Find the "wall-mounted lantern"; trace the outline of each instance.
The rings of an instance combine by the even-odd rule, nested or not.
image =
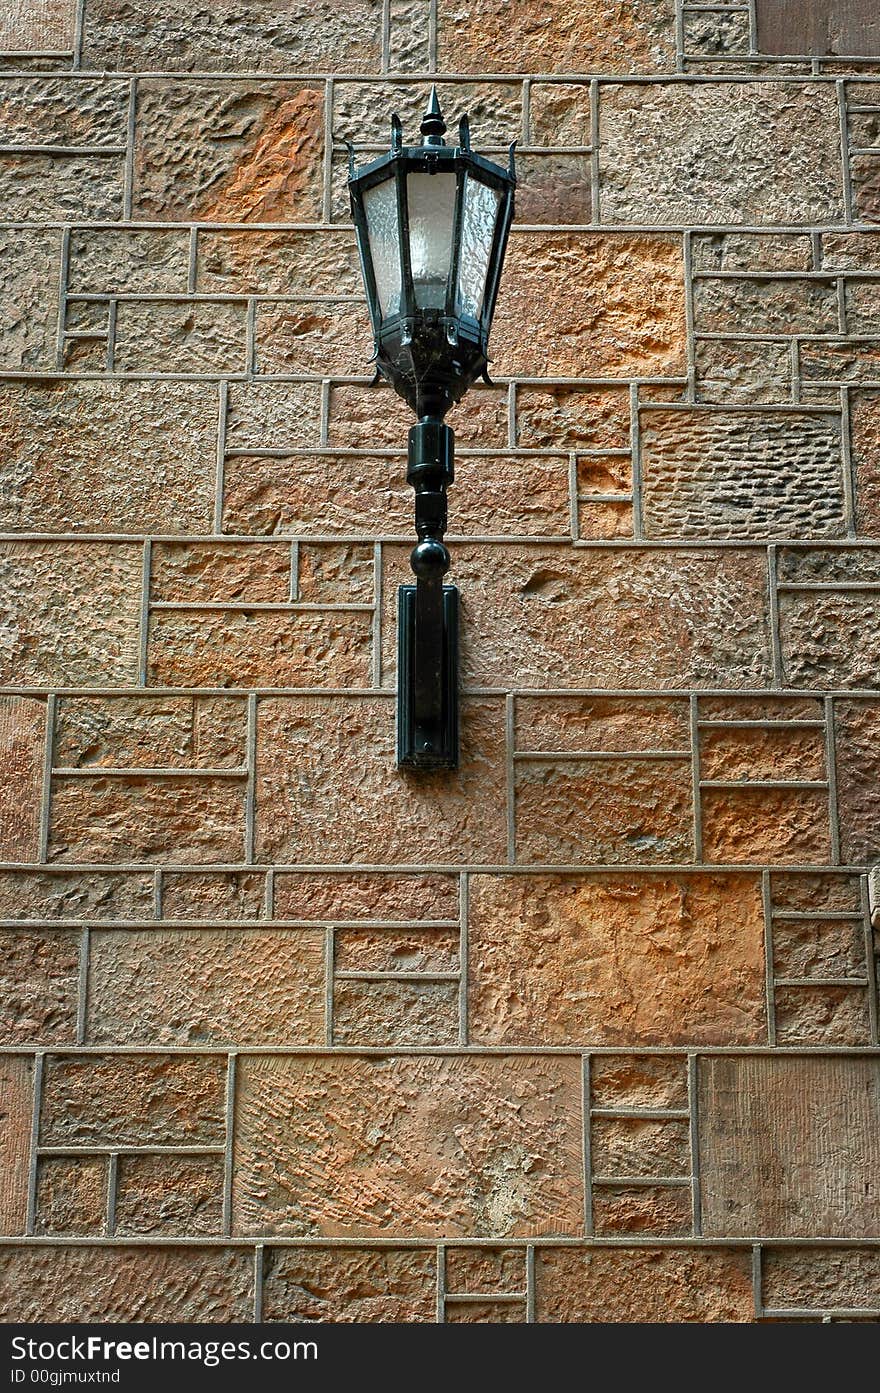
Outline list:
[[[419,539],[410,557],[417,584],[398,589],[398,765],[419,768],[455,768],[458,762],[458,590],[442,583],[451,560],[443,539],[447,524],[446,490],[454,478],[454,435],[443,417],[480,376],[488,380],[488,339],[514,204],[513,145],[507,170],[471,151],[467,116],[460,120],[458,146],[450,147],[435,88],[420,126],[421,146],[403,146],[401,120],[393,114],[391,152],[356,171],[349,145],[351,206],[374,337],[377,378],[384,376],[419,418],[409,433],[407,480],[415,489],[415,529]]]

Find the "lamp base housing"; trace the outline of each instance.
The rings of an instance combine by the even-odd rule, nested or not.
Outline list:
[[[404,585],[398,589],[398,693],[397,716],[397,763],[400,768],[425,770],[458,768],[459,758],[459,682],[458,659],[459,592],[456,586],[442,586],[442,631],[430,636],[430,642],[440,661],[439,681],[440,689],[439,720],[421,723],[417,718],[416,685],[416,585]]]

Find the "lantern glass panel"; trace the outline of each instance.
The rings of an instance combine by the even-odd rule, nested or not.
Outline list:
[[[400,247],[396,182],[392,177],[364,191],[363,203],[368,229],[370,255],[382,319],[387,318],[401,312],[401,280]]]
[[[459,304],[461,313],[480,319],[501,196],[500,192],[468,174],[465,181],[462,231],[459,267]]]
[[[452,255],[454,214],[456,197],[456,177],[454,173],[408,173],[407,178],[407,195],[411,266],[416,307],[441,309],[445,307],[447,283]]]

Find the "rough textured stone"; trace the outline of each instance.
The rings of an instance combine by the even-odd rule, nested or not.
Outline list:
[[[236,861],[243,854],[245,789],[242,780],[206,777],[191,780],[168,777],[99,777],[84,779],[60,776],[53,780],[48,847],[50,861],[167,861],[169,846],[173,846],[175,859],[185,862]]]
[[[61,252],[61,232],[56,230],[0,229],[0,365],[6,371],[30,371],[55,368],[58,316],[58,288]]]
[[[880,705],[875,702],[841,702],[835,704],[835,721],[838,810],[841,833],[841,852],[844,860],[851,863],[871,863],[880,858],[880,835],[878,831],[878,761],[880,757],[877,740],[880,727]]]
[[[342,80],[334,83],[333,133],[337,141],[349,140],[370,146],[387,144],[389,137],[389,113],[396,110],[401,119],[406,140],[417,143],[419,127],[430,87],[425,83],[349,82]],[[468,112],[475,149],[484,149],[489,145],[505,146],[522,135],[522,86],[515,82],[445,82],[441,80],[436,83],[440,104],[451,132],[455,132],[461,115]]]
[[[396,453],[404,452],[407,434],[412,422],[412,415],[401,399],[386,385],[331,384],[328,407],[328,441],[331,447],[360,448],[373,452],[387,446]],[[498,447],[505,449],[508,444],[508,420],[507,391],[495,387],[474,388],[448,413],[448,422],[455,432],[457,447],[483,449]]]
[[[778,1247],[767,1248],[762,1255],[762,1297],[765,1308],[781,1310],[804,1309],[816,1311],[880,1307],[880,1252],[875,1248],[818,1247],[800,1246],[796,1248]]]
[[[524,232],[511,236],[492,334],[495,372],[504,374],[616,377],[674,374],[683,372],[685,341],[683,266],[680,239],[662,234]]]
[[[18,221],[118,220],[124,213],[124,158],[120,155],[101,155],[29,153],[0,153],[0,203],[5,218]]]
[[[462,703],[461,768],[411,779],[395,769],[395,705],[385,698],[296,697],[263,700],[258,707],[257,762],[257,860],[311,863],[382,862],[392,858],[395,863],[470,860],[492,863],[504,859],[506,846],[503,702],[496,698],[465,699]],[[331,759],[338,776],[331,788],[326,780],[327,761]]]
[[[749,16],[744,12],[698,12],[685,13],[683,24],[684,50],[691,55],[727,57],[736,54],[748,54],[750,49]]]
[[[876,1235],[880,1194],[876,1181],[880,1162],[880,1063],[876,1059],[756,1057],[737,1058],[720,1056],[699,1061],[699,1119],[704,1233],[710,1235],[804,1237],[817,1233],[830,1237],[870,1237]]]
[[[717,279],[704,275],[694,280],[693,295],[694,324],[696,332],[720,333],[741,331],[747,323],[750,334],[798,334],[835,333],[839,326],[839,314],[835,282],[809,279],[743,279],[729,278]]]
[[[690,1187],[641,1185],[634,1187],[609,1185],[593,1188],[593,1221],[595,1234],[600,1237],[615,1237],[629,1234],[668,1237],[686,1236],[691,1233],[693,1221]]]
[[[0,747],[3,753],[3,763],[0,772],[0,855],[3,859],[24,861],[35,860],[39,857],[40,805],[46,744],[46,703],[40,700],[18,697],[1,697],[0,702]]]
[[[167,532],[209,530],[213,513],[213,467],[218,413],[216,388],[202,383],[55,381],[36,384],[1,384],[0,402],[0,520],[5,530],[135,531],[155,529]]]
[[[792,399],[792,363],[790,342],[698,339],[695,345],[695,399],[700,402],[723,404],[789,404]]]
[[[769,787],[750,787],[744,784],[742,788],[703,788],[701,796],[704,858],[711,863],[802,863],[830,860],[828,795],[825,789],[781,789]]]
[[[106,1157],[42,1157],[38,1163],[35,1217],[35,1233],[50,1235],[100,1235],[104,1233],[107,1219],[108,1163]]]
[[[836,687],[877,688],[880,684],[880,651],[875,640],[878,628],[877,602],[873,594],[856,592],[782,591],[779,603],[780,634],[785,685],[815,688]]]
[[[256,383],[230,384],[228,404],[226,445],[230,448],[263,450],[267,448],[278,449],[318,446],[320,435],[321,389],[318,383]]]
[[[864,927],[862,917],[855,912],[851,920],[813,918],[805,921],[775,918],[773,925],[773,953],[775,972],[781,977],[835,977],[864,975],[866,971]]]
[[[673,10],[668,0],[639,0],[629,5],[589,3],[574,7],[552,0],[537,14],[527,0],[506,4],[499,0],[479,0],[464,10],[449,0],[441,0],[438,12],[439,69],[457,72],[568,72],[673,71],[675,50]]]
[[[335,969],[340,972],[450,973],[459,970],[459,929],[433,929],[414,926],[401,928],[357,929],[340,929],[335,932]]]
[[[5,1181],[0,1189],[0,1232],[7,1234],[24,1234],[27,1212],[28,1183],[34,1103],[33,1058],[23,1055],[5,1055],[0,1058],[0,1158]]]
[[[369,686],[372,650],[372,613],[364,612],[289,610],[281,611],[204,609],[153,611],[149,628],[148,680],[153,686],[360,686]]]
[[[134,178],[134,211],[143,219],[167,221],[197,217],[201,220],[243,222],[317,221],[320,217],[323,132],[323,86],[290,82],[239,81],[220,79],[210,83],[148,78],[139,85]]]
[[[586,1044],[760,1043],[763,1037],[763,921],[759,879],[754,876],[509,876],[475,876],[470,881],[469,940],[470,1021],[473,1040],[487,1044],[545,1045]]]
[[[338,66],[346,71],[371,71],[379,63],[381,36],[381,7],[377,0],[319,0],[319,4],[293,0],[202,0],[195,5],[184,0],[152,0],[148,12],[130,0],[91,0],[84,30],[84,60],[87,68],[103,68],[213,71],[227,69],[271,71],[321,71]]]
[[[814,269],[812,238],[805,234],[760,233],[752,234],[735,231],[695,233],[691,238],[693,271],[810,271]]]
[[[90,1043],[126,1045],[321,1044],[324,1037],[324,935],[301,930],[203,929],[162,931],[157,927],[144,932],[94,932],[91,945],[87,1032]]]
[[[592,221],[592,168],[590,155],[554,154],[525,154],[517,162],[517,184],[516,207],[518,220],[524,225],[586,225]]]
[[[689,759],[547,760],[531,759],[518,765],[515,782],[517,859],[522,863],[571,864],[682,863],[693,859],[693,820],[692,767]]]
[[[590,146],[592,139],[590,103],[590,85],[586,82],[566,83],[534,81],[529,86],[529,140],[532,145],[557,147],[570,145],[578,147]]]
[[[541,1322],[742,1322],[754,1319],[750,1251],[733,1249],[619,1248],[539,1248],[536,1252],[536,1317]]]
[[[226,1058],[222,1057],[143,1055],[94,1055],[48,1056],[45,1063],[40,1124],[40,1146],[79,1146],[218,1145],[224,1141],[225,1118]]]
[[[445,1323],[523,1323],[527,1320],[525,1299],[519,1302],[494,1302],[490,1299],[478,1302],[467,1302],[457,1301],[453,1298],[447,1298],[445,1305]]]
[[[462,661],[464,683],[537,687],[620,687],[623,653],[628,683],[632,688],[676,688],[692,684],[729,687],[763,685],[769,673],[765,612],[765,559],[755,552],[656,551],[514,547],[483,548],[457,545],[450,577],[462,590]],[[394,585],[409,579],[408,549],[386,548],[383,673],[389,682],[394,669]]]
[[[862,1046],[871,1044],[871,1030],[868,1006],[864,989],[817,987],[781,987],[777,985],[774,993],[777,1043],[788,1045]]]
[[[52,760],[57,767],[86,769],[104,766],[112,768],[236,768],[245,765],[246,708],[243,700],[219,697],[124,697],[116,698],[62,697],[57,700]]]
[[[472,1247],[453,1245],[447,1248],[445,1256],[446,1278],[446,1289],[449,1293],[470,1295],[512,1293],[524,1291],[526,1279],[524,1253],[521,1248]]]
[[[515,745],[518,752],[551,751],[601,752],[650,751],[687,752],[690,744],[689,706],[686,700],[679,698],[517,697],[515,704]]]
[[[722,728],[703,728],[700,734],[700,771],[703,778],[713,780],[747,781],[760,780],[821,780],[826,777],[824,732],[820,729],[761,728],[745,729]]]
[[[834,90],[821,84],[736,83],[720,82],[665,85],[604,85],[600,90],[600,190],[602,218],[621,222],[778,223],[842,221],[843,213],[838,109]]]
[[[613,1108],[688,1109],[688,1087],[686,1058],[682,1055],[609,1055],[593,1054],[589,1062],[589,1081],[591,1106]]]
[[[121,1235],[176,1235],[219,1234],[222,1225],[223,1157],[163,1156],[121,1156],[119,1163],[116,1197],[116,1232]]]
[[[103,77],[89,78],[44,74],[33,74],[28,76],[9,76],[4,78],[0,101],[5,143],[26,146],[32,145],[117,147],[125,144],[129,95],[129,83],[123,79]]]
[[[459,988],[457,982],[373,981],[342,980],[335,983],[333,1011],[333,1039],[335,1044],[353,1046],[436,1046],[457,1044],[459,1034]]]
[[[74,15],[68,0],[28,0],[28,3],[8,7],[0,18],[0,51],[40,51],[63,50],[70,47],[73,41]]]
[[[153,1247],[93,1247],[86,1245],[73,1247],[6,1248],[0,1259],[0,1316],[6,1322],[192,1322],[225,1323],[250,1321],[253,1313],[253,1257],[245,1249]]]
[[[299,603],[373,603],[375,580],[374,572],[375,562],[374,549],[368,545],[344,544],[315,544],[303,543],[298,546],[296,587]]]
[[[822,268],[828,270],[875,270],[880,269],[880,237],[875,233],[862,233],[828,232],[822,234],[821,242],[822,260]]]
[[[51,543],[7,542],[0,544],[0,587],[5,598],[0,613],[0,680],[38,685],[55,682],[72,685],[134,681],[137,673],[137,656],[141,551],[138,546],[97,543]]]
[[[284,604],[290,600],[292,586],[290,545],[285,543],[263,545],[195,543],[155,543],[151,553],[151,600],[163,602],[209,602],[232,603],[254,602]]]
[[[183,873],[165,872],[162,877],[162,912],[165,919],[212,919],[216,920],[260,918],[264,915],[266,898],[266,877],[262,872],[241,872]]]
[[[246,307],[244,303],[194,301],[160,302],[126,300],[118,305],[114,362],[116,371],[124,373],[241,373],[247,370],[246,345]]]
[[[457,919],[459,912],[459,879],[457,875],[404,873],[309,873],[279,872],[275,878],[275,913],[278,918],[331,921],[374,920],[410,923],[421,921]]]
[[[100,920],[118,918],[152,917],[154,889],[152,873],[89,872],[42,869],[0,872],[0,915],[13,920],[34,919],[41,921],[72,920]]]
[[[15,930],[0,930],[0,1040],[3,1044],[46,1043],[75,1043],[80,948],[79,935],[56,930]]]
[[[571,386],[520,386],[516,392],[517,444],[530,449],[550,447],[581,450],[628,449],[630,445],[630,394],[627,386],[605,385]]]
[[[203,293],[246,293],[295,296],[360,295],[363,291],[353,232],[349,227],[336,230],[287,229],[283,231],[199,229],[197,248],[196,290]]]
[[[581,1166],[580,1064],[575,1058],[520,1055],[514,1058],[420,1057],[357,1058],[247,1057],[240,1061],[233,1191],[236,1232],[364,1237],[406,1234],[415,1237],[515,1236],[581,1232],[583,1217],[578,1180]]]
[[[591,1120],[591,1158],[594,1174],[603,1177],[689,1177],[691,1170],[689,1124],[685,1119],[601,1118]]]
[[[189,237],[185,229],[141,229],[131,230],[87,228],[73,228],[70,236],[67,286],[69,293],[105,294],[118,293],[186,293],[189,255]]]
[[[845,535],[846,527],[839,416],[818,414],[654,410],[641,413],[642,460],[646,535],[656,537],[808,538]]]
[[[433,1251],[408,1248],[323,1248],[313,1246],[303,1247],[268,1248],[264,1259],[262,1320],[292,1322],[433,1322],[436,1318],[436,1259]]]
[[[355,374],[366,370],[373,354],[372,337],[366,305],[336,304],[322,300],[302,303],[264,302],[257,306],[255,325],[255,371],[260,374],[273,375],[301,374],[318,376]]]
[[[856,876],[830,873],[826,874],[783,872],[775,872],[770,877],[771,900],[776,909],[813,912],[838,911],[850,911],[861,917],[861,882]]]
[[[872,538],[880,537],[880,394],[858,391],[851,396],[852,453],[855,477],[855,501],[857,528],[860,536]]]

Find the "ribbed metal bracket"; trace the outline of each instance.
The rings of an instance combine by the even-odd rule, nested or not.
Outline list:
[[[397,762],[400,768],[429,770],[457,768],[459,759],[458,630],[459,626],[459,592],[456,586],[442,586],[442,607],[438,612],[430,605],[423,607],[423,630],[417,634],[417,585],[406,585],[398,589],[398,691]]]

